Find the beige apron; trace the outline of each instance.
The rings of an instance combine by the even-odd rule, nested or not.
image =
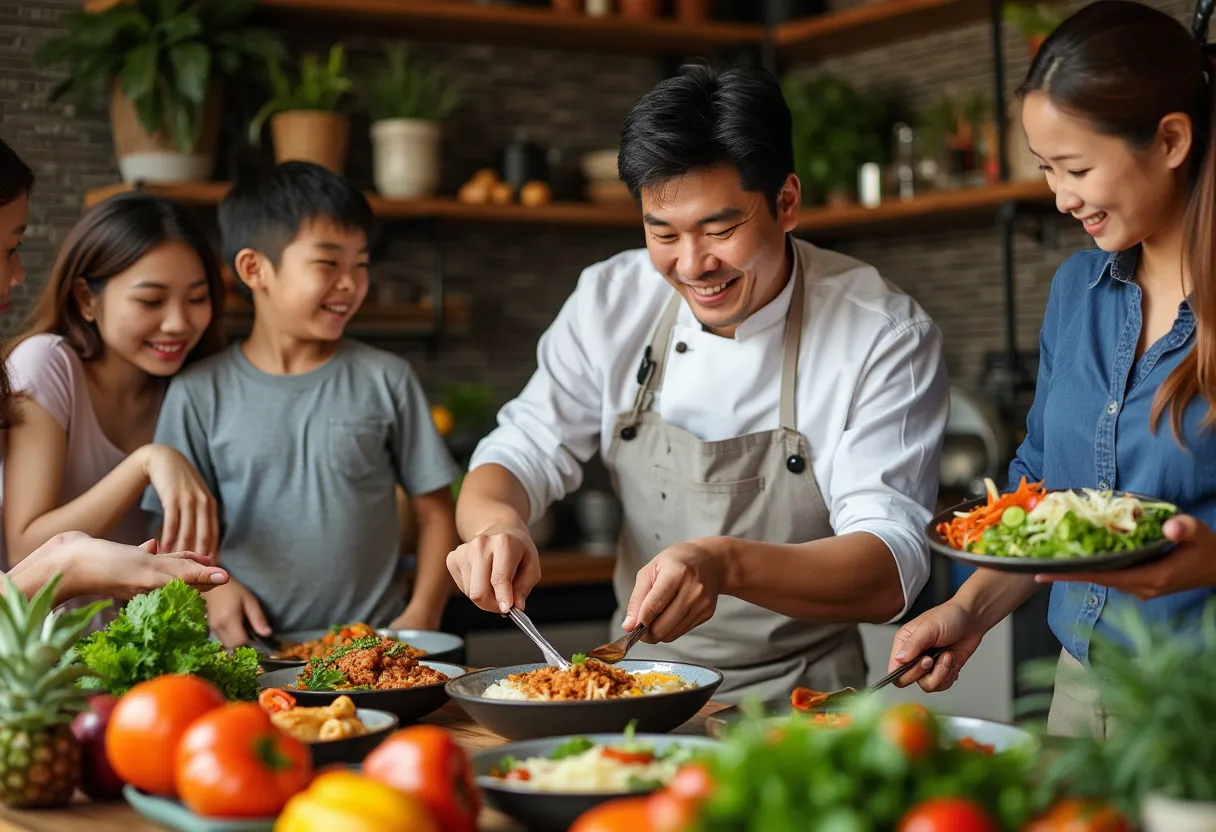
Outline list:
[[[666,548],[698,537],[725,536],[777,544],[801,543],[833,536],[829,515],[811,469],[808,443],[795,427],[795,383],[804,305],[803,269],[795,254],[793,295],[785,327],[780,390],[780,428],[708,443],[664,421],[650,409],[672,349],[672,332],[682,300],[678,293],[671,298],[647,348],[633,409],[617,416],[605,460],[624,511],[613,583],[619,607],[612,625],[617,635],[638,571]],[[734,704],[752,694],[766,700],[784,698],[798,685],[824,691],[865,684],[866,667],[859,631],[855,625],[806,623],[732,597],[720,596],[713,617],[671,644],[637,644],[629,656],[713,666],[726,676],[715,698]]]
[[[1056,671],[1053,694],[1047,722],[1047,733],[1053,736],[1073,737],[1092,736],[1098,739],[1106,739],[1111,733],[1111,719],[1101,704],[1100,697],[1090,671],[1068,652],[1062,649]]]

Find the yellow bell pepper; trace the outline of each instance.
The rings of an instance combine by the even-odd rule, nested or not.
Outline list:
[[[421,801],[395,789],[354,772],[337,770],[324,773],[315,778],[308,788],[291,798],[275,823],[274,832],[441,832]]]

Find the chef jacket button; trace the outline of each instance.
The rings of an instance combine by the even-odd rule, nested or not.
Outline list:
[[[621,438],[627,441],[634,439],[637,434],[636,427],[630,425],[621,429],[620,434]]]
[[[786,466],[789,471],[796,474],[802,473],[805,469],[805,461],[802,456],[795,454],[788,457],[786,461]]]
[[[687,349],[687,345],[682,341],[675,344],[675,349],[677,353],[684,353]]]

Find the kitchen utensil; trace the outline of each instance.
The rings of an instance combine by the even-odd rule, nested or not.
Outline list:
[[[571,664],[554,649],[525,614],[517,608],[513,607],[507,615],[539,648],[549,664],[556,666],[561,669],[570,670]]]
[[[596,648],[586,655],[587,657],[596,659],[607,664],[615,664],[625,658],[628,652],[645,633],[648,625],[643,624],[615,641]]]

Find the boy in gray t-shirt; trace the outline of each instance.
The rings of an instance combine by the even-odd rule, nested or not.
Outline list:
[[[373,216],[365,197],[346,180],[318,166],[294,161],[254,180],[239,181],[218,208],[224,256],[239,278],[238,288],[251,295],[256,314],[250,338],[180,373],[170,384],[159,418],[155,441],[176,447],[193,463],[218,502],[221,532],[220,562],[231,574],[231,582],[206,594],[210,625],[227,647],[246,642],[245,621],[259,633],[322,628],[359,621],[376,626],[437,629],[449,591],[446,555],[458,545],[450,486],[459,471],[431,420],[429,403],[406,360],[341,336],[368,291],[368,238]],[[409,604],[398,568],[400,539],[395,488],[400,483],[410,496],[418,523],[418,563]],[[155,492],[149,489],[142,500],[145,510],[164,513]]]

